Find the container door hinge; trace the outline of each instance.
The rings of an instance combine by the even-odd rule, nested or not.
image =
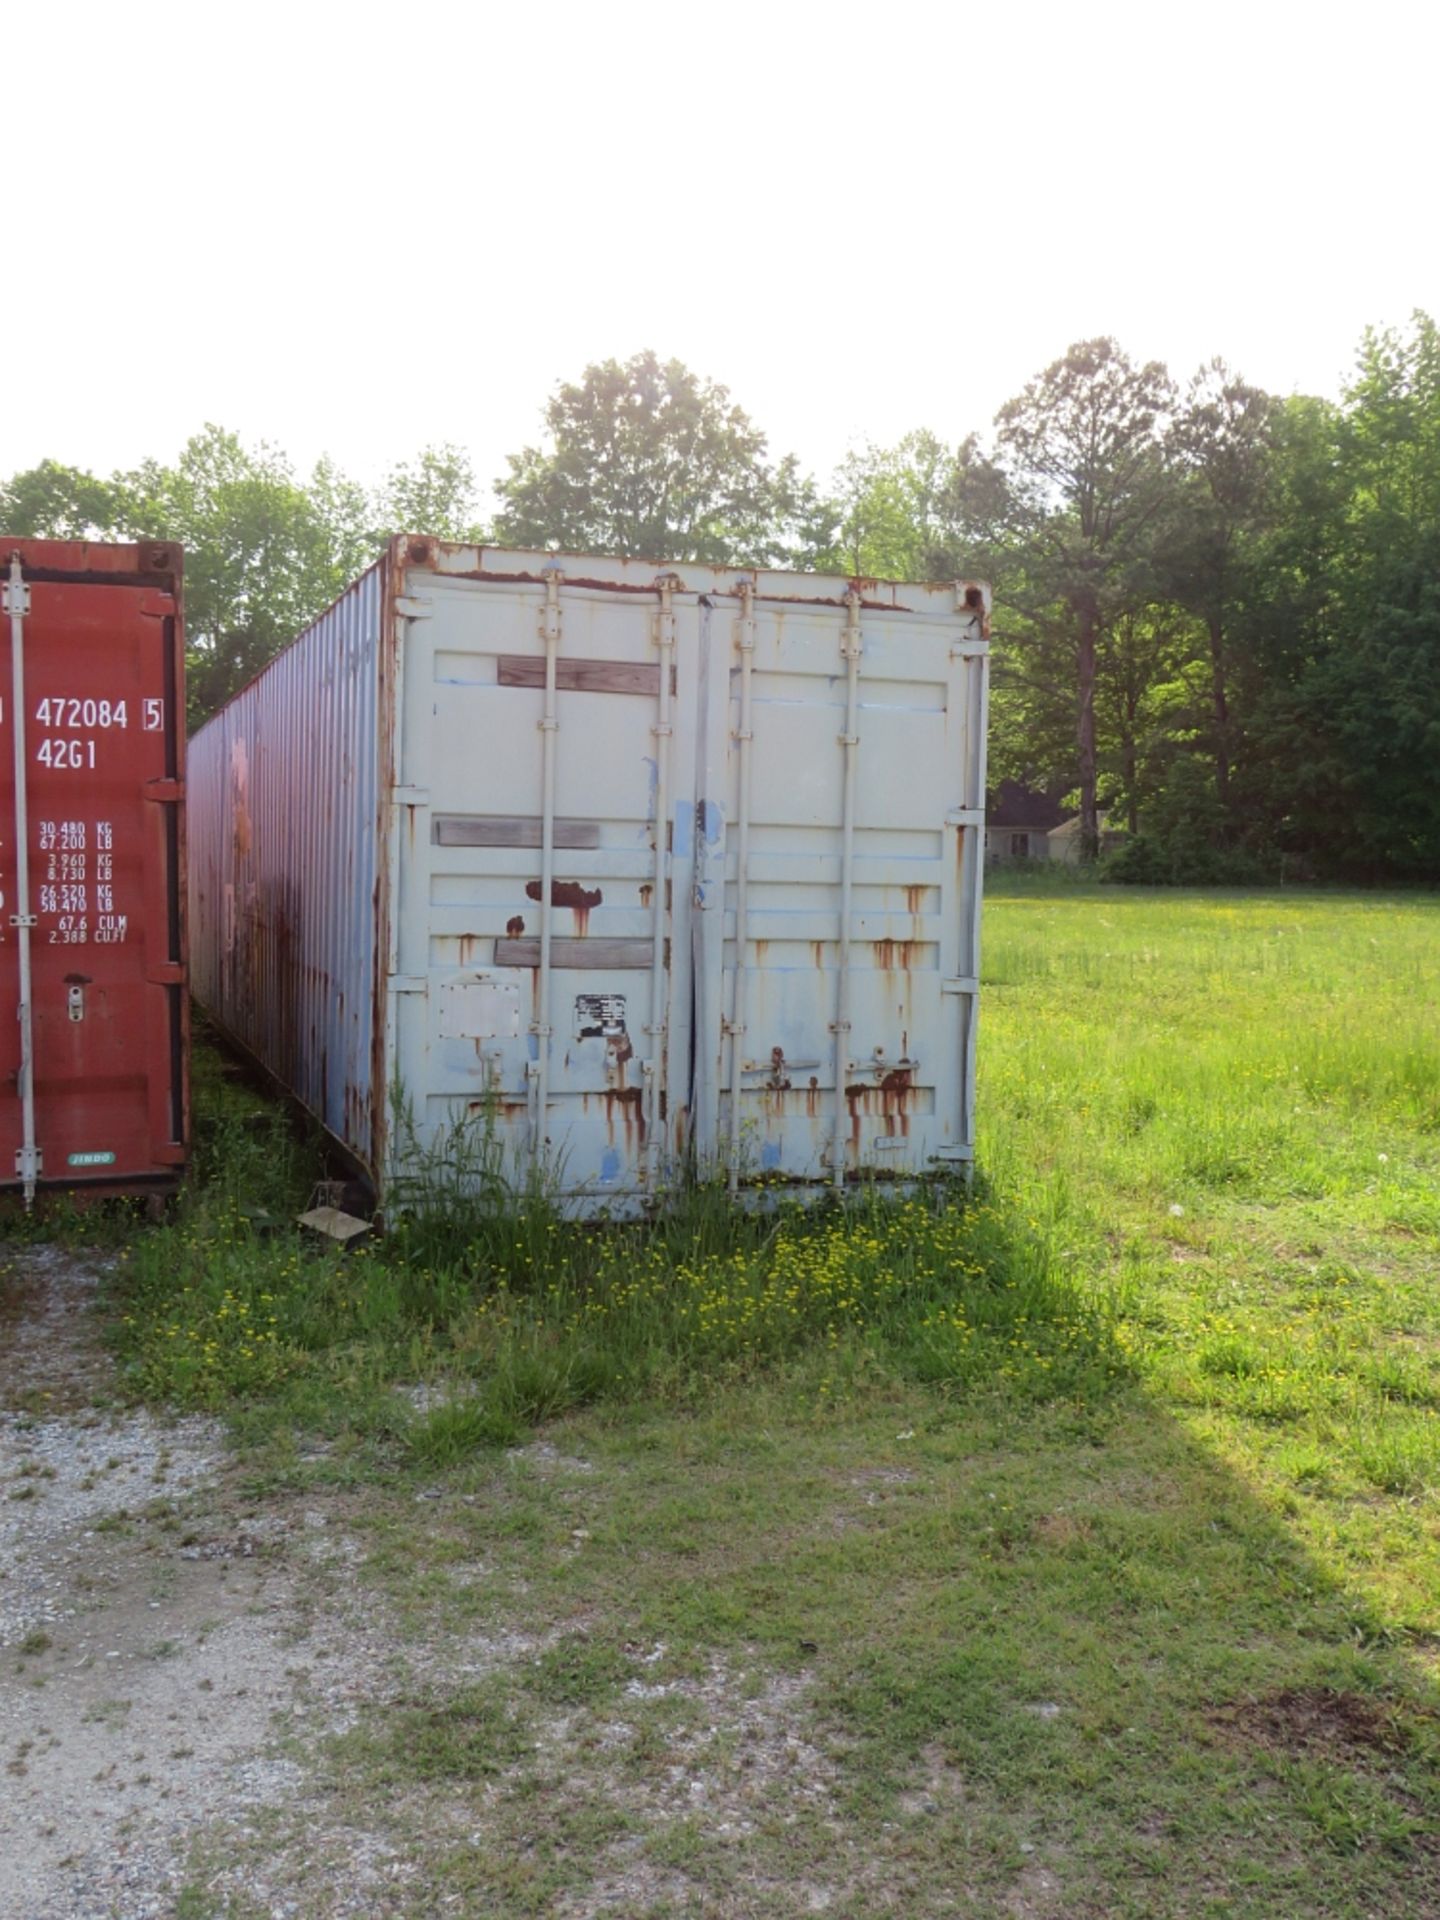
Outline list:
[[[401,976],[403,975],[390,976],[387,984],[391,993],[426,993],[428,986],[427,976],[419,975]]]
[[[969,1163],[973,1158],[973,1150],[969,1147],[961,1145],[939,1147],[931,1156],[932,1161],[943,1163]]]
[[[976,827],[983,826],[985,822],[985,809],[981,807],[960,807],[948,810],[945,817],[947,825],[957,827]]]
[[[979,980],[972,975],[941,980],[941,993],[973,996],[979,992]]]
[[[434,609],[433,600],[427,596],[402,595],[397,597],[394,603],[396,612],[406,619],[419,620],[432,617]]]

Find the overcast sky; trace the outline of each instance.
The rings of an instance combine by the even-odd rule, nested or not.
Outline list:
[[[1440,309],[1433,6],[1147,5],[763,4],[420,5],[389,8],[198,4],[179,6],[32,7],[7,30],[1,133],[6,206],[1,474],[48,456],[101,471],[177,448],[207,418],[285,447],[303,465],[325,450],[364,480],[432,440],[461,443],[487,482],[538,428],[546,393],[591,360],[650,346],[722,381],[781,450],[824,472],[854,439],[890,440],[918,423],[958,439],[1074,340],[1105,331],[1183,375],[1215,352],[1270,389],[1337,394],[1363,327]]]

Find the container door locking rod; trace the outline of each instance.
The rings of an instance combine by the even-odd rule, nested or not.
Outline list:
[[[665,962],[669,815],[670,805],[672,722],[671,685],[676,648],[675,589],[683,584],[676,574],[661,574],[655,581],[660,603],[652,623],[652,639],[660,658],[657,720],[651,729],[656,745],[655,835],[652,906],[652,949],[648,1033],[651,1042],[644,1070],[647,1094],[647,1126],[644,1167],[647,1190],[652,1196],[657,1192],[661,1174],[660,1106],[667,1068],[669,979]]]
[[[739,802],[737,860],[735,956],[733,975],[732,1015],[727,1028],[730,1038],[730,1080],[728,1190],[733,1195],[738,1192],[742,1155],[741,1137],[744,1043],[747,1015],[748,962],[749,846],[753,775],[753,703],[752,670],[756,639],[753,582],[739,582],[740,610],[735,636],[741,663],[739,723],[733,734],[739,750],[738,774]]]
[[[31,932],[37,923],[30,900],[24,669],[24,622],[30,608],[30,590],[23,578],[19,553],[12,554],[2,602],[10,621],[16,871],[16,911],[9,916],[9,924],[16,929],[19,973],[18,1014],[20,1029],[19,1087],[22,1109],[22,1146],[16,1153],[15,1172],[23,1180],[25,1208],[32,1208],[41,1163],[36,1144],[34,1080],[34,1038],[31,965]]]
[[[837,737],[843,750],[841,850],[841,879],[836,1016],[832,1029],[835,1036],[834,1128],[832,1138],[832,1181],[837,1192],[843,1192],[846,1174],[845,1122],[846,1084],[852,1065],[849,1055],[852,912],[854,858],[856,762],[860,740],[858,730],[858,679],[863,650],[859,592],[853,588],[846,594],[846,622],[842,635],[841,654],[846,666],[846,729]],[[862,1158],[857,1146],[857,1173]]]
[[[542,745],[541,886],[540,951],[532,1032],[536,1037],[536,1057],[530,1064],[529,1090],[532,1108],[532,1143],[537,1168],[548,1165],[548,1128],[551,1036],[552,960],[556,768],[556,739],[559,729],[557,698],[557,667],[562,621],[560,590],[565,575],[553,564],[544,570],[545,595],[539,624],[545,652],[543,711],[539,724]]]

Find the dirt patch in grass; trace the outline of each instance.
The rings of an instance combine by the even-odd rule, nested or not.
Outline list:
[[[1263,1749],[1286,1758],[1303,1757],[1352,1764],[1402,1752],[1409,1743],[1410,1731],[1400,1709],[1355,1692],[1322,1687],[1297,1687],[1278,1690],[1258,1699],[1217,1709],[1210,1717],[1211,1723],[1231,1745]]]

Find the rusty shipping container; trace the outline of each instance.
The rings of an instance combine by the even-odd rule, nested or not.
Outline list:
[[[988,588],[973,582],[927,586],[494,550],[411,537],[395,541],[379,562],[190,742],[191,909],[196,997],[223,1029],[318,1118],[379,1195],[474,1125],[519,1173],[539,1162],[579,1210],[633,1210],[697,1174],[815,1186],[965,1167],[972,1153],[988,664]]]
[[[43,1191],[157,1192],[176,1182],[184,1168],[188,1133],[188,1006],[185,956],[183,651],[180,548],[163,542],[126,545],[0,538],[4,607],[0,619],[0,1190],[32,1199]]]

